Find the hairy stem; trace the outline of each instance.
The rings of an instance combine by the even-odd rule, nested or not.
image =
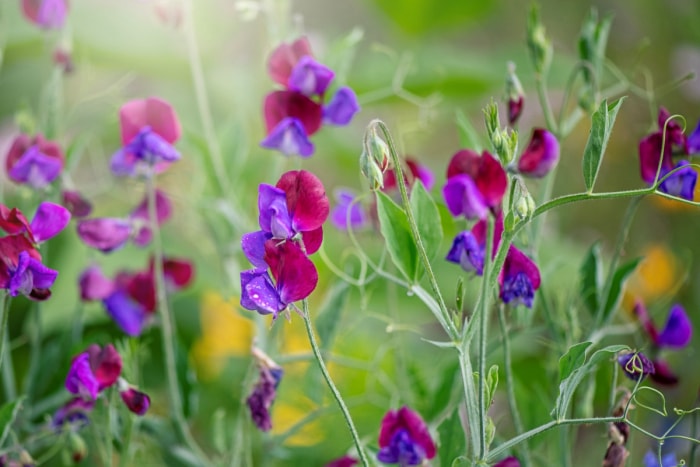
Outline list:
[[[365,467],[369,467],[370,465],[358,433],[356,429],[350,413],[341,395],[331,377],[324,362],[324,360],[314,334],[309,312],[308,302],[306,299],[302,301],[302,313],[307,332],[312,349],[325,380],[339,406],[350,431],[356,448],[361,461]]]
[[[161,321],[161,331],[163,351],[165,360],[165,367],[170,405],[176,428],[182,440],[192,452],[203,461],[207,462],[207,456],[198,445],[190,432],[182,410],[182,400],[178,382],[176,360],[175,324],[167,303],[163,266],[163,253],[157,217],[156,192],[154,173],[147,177],[146,184],[148,203],[148,209],[152,235],[153,247],[154,276],[156,289],[156,301],[158,313]]]

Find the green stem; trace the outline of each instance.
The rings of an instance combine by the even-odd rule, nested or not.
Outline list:
[[[356,448],[362,464],[366,467],[371,466],[363,448],[363,446],[348,409],[340,393],[335,385],[325,364],[319,347],[315,337],[310,317],[308,305],[308,302],[305,298],[302,302],[302,313],[307,332],[312,349],[325,380],[339,406],[350,431]]]
[[[126,416],[126,422],[125,431],[123,437],[124,441],[121,448],[119,467],[128,467],[129,465],[133,465],[131,461],[131,445],[133,437],[134,429],[134,419],[135,415],[128,413]]]
[[[535,78],[536,80],[536,87],[538,96],[545,120],[547,128],[558,138],[559,137],[557,125],[548,96],[546,88],[546,81],[541,74],[537,74]]]
[[[156,191],[154,173],[150,173],[146,180],[146,188],[148,200],[148,209],[152,235],[154,261],[154,274],[156,289],[156,299],[158,312],[161,322],[161,330],[163,351],[165,360],[165,368],[171,408],[176,428],[182,440],[192,452],[203,461],[208,462],[207,456],[198,445],[190,432],[182,410],[183,405],[178,382],[176,360],[175,324],[174,319],[170,312],[167,301],[163,267],[163,252],[161,243],[160,232],[157,220]]]
[[[390,156],[393,164],[398,187],[400,192],[403,205],[411,231],[414,242],[416,245],[420,259],[426,271],[427,278],[432,290],[439,304],[440,314],[436,316],[446,333],[454,340],[458,339],[459,333],[452,320],[440,290],[435,276],[414,216],[411,208],[405,183],[403,183],[404,178],[401,161],[396,150],[394,142],[388,129],[382,121],[378,120],[373,120],[368,127],[376,126],[381,130],[384,138],[389,148]]]
[[[509,407],[514,428],[517,434],[524,432],[524,430],[515,395],[515,382],[512,370],[512,361],[510,341],[510,336],[508,332],[505,314],[505,305],[501,304],[498,309],[499,322],[503,341],[504,363],[504,367],[506,382],[506,390]],[[524,441],[521,453],[521,460],[524,467],[530,467],[532,463],[531,455],[527,441]]]
[[[459,361],[466,407],[469,429],[469,434],[471,438],[471,444],[473,451],[480,444],[479,435],[479,431],[474,428],[478,426],[479,412],[477,405],[477,392],[474,384],[473,369],[470,358],[468,354],[469,350],[459,346]]]
[[[3,297],[2,316],[0,322],[0,366],[2,366],[2,377],[5,396],[7,401],[15,400],[16,396],[15,381],[13,365],[11,356],[9,352],[5,353],[5,348],[9,342],[9,332],[8,327],[10,308],[11,298],[9,294],[5,293]]]
[[[0,317],[0,364],[2,364],[4,356],[4,352],[6,339],[6,332],[9,320],[9,315],[11,299],[10,295],[7,292],[3,294],[3,304],[0,309],[2,313]]]
[[[691,437],[698,438],[698,412],[694,411],[691,415],[692,419],[691,420]],[[693,443],[690,450],[689,455],[689,462],[688,467],[695,467],[696,453],[698,445],[697,443]]]

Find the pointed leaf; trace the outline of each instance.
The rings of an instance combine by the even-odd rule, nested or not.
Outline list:
[[[561,382],[568,378],[573,371],[581,367],[585,362],[585,353],[587,349],[593,343],[589,341],[585,341],[574,345],[570,347],[566,354],[561,357],[559,361],[559,375],[560,373],[559,381]]]
[[[455,410],[452,415],[440,424],[438,428],[440,460],[440,467],[451,467],[458,456],[463,455],[466,451],[466,444],[465,431],[462,426],[460,418],[457,410]]]
[[[411,281],[416,277],[416,273],[418,257],[416,247],[413,241],[405,212],[389,197],[385,194],[381,192],[376,192],[377,198],[377,209],[380,226],[380,230],[385,240],[387,250],[392,260],[399,270],[407,280]]]
[[[617,308],[621,299],[624,284],[630,275],[637,267],[643,258],[639,257],[624,264],[618,268],[612,278],[612,282],[609,293],[605,302],[605,306],[602,318],[604,324],[610,316]]]
[[[596,313],[600,305],[600,292],[602,284],[602,263],[600,255],[600,244],[596,242],[590,248],[580,269],[581,280],[580,287],[580,293],[582,301],[592,316]]]
[[[443,236],[443,232],[439,212],[436,205],[431,196],[427,191],[420,180],[417,180],[412,189],[410,197],[410,203],[422,241],[428,257],[431,261],[434,258],[440,249]],[[425,271],[422,265],[416,267],[416,276],[413,281],[418,282]]]
[[[583,174],[586,187],[589,193],[592,192],[603,158],[608,141],[618,112],[624,98],[623,97],[608,105],[607,100],[603,100],[599,108],[592,116],[592,124],[588,140],[584,150],[583,161]]]

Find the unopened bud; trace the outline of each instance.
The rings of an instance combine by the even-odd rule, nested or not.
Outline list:
[[[532,216],[536,208],[536,205],[532,197],[529,193],[524,193],[516,202],[514,206],[514,210],[517,216],[522,220],[526,219]]]
[[[71,431],[69,437],[69,444],[71,451],[71,460],[75,463],[80,463],[87,455],[88,451],[87,446],[84,440],[77,432]]]
[[[528,18],[527,29],[527,43],[535,71],[539,74],[544,74],[548,71],[551,59],[552,51],[552,47],[551,43],[546,36],[545,29],[539,18],[539,7],[533,6],[530,11]]]
[[[389,153],[389,148],[386,142],[379,136],[374,128],[370,128],[365,136],[364,147],[360,159],[360,167],[362,173],[368,181],[371,189],[375,190],[384,188],[384,171],[388,164]]]
[[[513,62],[509,62],[505,85],[506,95],[506,102],[508,110],[508,121],[510,126],[513,126],[517,121],[522,113],[524,101],[524,91],[515,71],[515,65]]]

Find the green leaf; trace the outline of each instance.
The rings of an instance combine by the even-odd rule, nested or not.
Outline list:
[[[637,267],[643,258],[640,257],[625,263],[616,270],[611,280],[612,281],[609,293],[606,300],[602,318],[602,322],[605,323],[609,317],[617,308],[621,299],[624,284],[630,275]]]
[[[591,357],[586,360],[586,349],[593,344],[589,342],[574,344],[560,360],[560,379],[559,392],[552,415],[557,420],[564,420],[575,391],[587,374],[595,369],[599,363],[610,356],[628,348],[626,345],[614,345],[606,347],[595,352]]]
[[[377,209],[380,226],[380,230],[385,240],[387,250],[392,260],[402,274],[408,281],[412,281],[416,276],[418,256],[416,247],[412,238],[406,214],[392,199],[382,192],[377,191]]]
[[[324,301],[319,310],[318,316],[315,320],[315,325],[320,342],[320,346],[322,350],[328,350],[331,346],[338,323],[339,324],[342,312],[347,302],[349,288],[349,284],[343,281],[337,281],[325,295]]]
[[[495,395],[499,380],[498,370],[499,366],[494,364],[489,368],[486,380],[486,391],[485,408],[487,412]]]
[[[639,406],[663,416],[667,416],[666,403],[663,393],[654,388],[647,386],[641,386],[635,392],[633,396],[633,401]],[[639,399],[642,392],[650,392],[653,396],[649,399],[656,399],[656,405],[660,405],[660,409],[653,406],[651,401],[644,401]]]
[[[432,394],[429,408],[424,414],[427,419],[432,419],[438,416],[444,410],[445,410],[455,397],[459,397],[458,393],[461,391],[461,386],[456,379],[460,373],[458,364],[455,361],[440,372],[439,382],[435,390]]]
[[[421,238],[429,260],[432,260],[440,250],[443,234],[439,211],[431,196],[427,191],[420,180],[417,179],[411,191],[410,200],[410,205],[413,212],[418,229]],[[421,266],[416,266],[416,275],[413,282],[418,282],[426,269]]]
[[[454,460],[465,453],[466,449],[466,444],[465,431],[462,426],[459,415],[456,409],[450,417],[441,423],[438,428],[440,461],[440,467],[451,467]]]
[[[602,264],[600,250],[600,244],[596,242],[590,248],[580,269],[581,280],[580,287],[580,293],[582,301],[593,317],[600,307],[600,292],[602,284]]]
[[[458,129],[460,148],[470,149],[478,153],[482,152],[483,147],[478,133],[468,118],[461,110],[457,110],[456,115],[456,121]]]
[[[4,404],[0,409],[0,447],[2,446],[10,431],[11,427],[15,420],[21,407],[24,397],[22,396],[9,403]]]
[[[373,3],[405,33],[415,36],[421,36],[430,31],[437,31],[443,33],[450,28],[460,28],[485,16],[493,9],[496,3],[492,0],[449,2],[436,2],[432,0],[403,0],[398,9],[395,0],[374,0]]]
[[[599,108],[592,116],[592,124],[587,143],[584,150],[583,161],[583,174],[586,187],[589,193],[592,193],[609,139],[618,111],[625,97],[622,97],[609,105],[604,99]]]

